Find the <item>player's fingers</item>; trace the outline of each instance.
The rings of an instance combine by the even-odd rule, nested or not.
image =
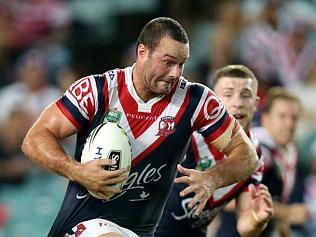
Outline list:
[[[253,184],[249,184],[248,187],[249,193],[252,198],[255,198],[257,196],[256,193],[256,188]]]
[[[190,169],[184,168],[182,165],[178,164],[177,167],[178,171],[184,175],[185,175],[189,176],[192,172],[192,170]]]
[[[127,168],[123,168],[121,169],[120,169],[112,171],[108,171],[104,170],[103,175],[104,180],[106,180],[110,178],[117,177],[122,175],[126,175],[127,171],[128,172]]]
[[[260,190],[258,193],[258,198],[260,196],[264,197],[268,199],[271,199],[272,202],[272,198],[270,193],[266,190]]]
[[[180,196],[183,197],[190,193],[194,192],[198,189],[197,185],[191,185],[187,187],[180,192]]]
[[[202,198],[200,201],[200,202],[196,211],[195,210],[195,215],[198,216],[200,215],[204,208],[208,199],[206,198]]]
[[[99,166],[105,166],[114,165],[118,162],[116,160],[108,159],[99,159],[98,158],[97,163]]]
[[[193,208],[196,204],[200,202],[201,198],[203,197],[203,193],[201,192],[197,192],[199,193],[196,193],[188,205],[189,208]]]
[[[116,194],[121,193],[122,190],[121,189],[113,188],[109,186],[108,186],[104,187],[104,188],[100,190],[95,192],[95,193],[99,199],[103,199],[104,200],[109,201],[112,196]]]
[[[260,190],[264,190],[269,191],[267,186],[263,184],[259,184],[259,188]]]
[[[183,176],[175,178],[174,182],[177,183],[184,183],[190,185],[192,182],[192,178],[188,176]]]
[[[271,198],[270,197],[266,197],[265,195],[264,200],[268,207],[273,207],[273,202]]]
[[[122,189],[120,188],[116,188],[112,186],[105,186],[104,190],[103,188],[105,194],[109,195],[110,194],[114,194],[121,193]]]
[[[267,208],[266,207],[265,212],[269,214],[269,217],[272,217],[274,214],[274,209],[272,208]]]
[[[128,176],[126,175],[122,175],[117,177],[106,179],[104,182],[104,184],[108,185],[120,183],[126,180],[127,180]]]

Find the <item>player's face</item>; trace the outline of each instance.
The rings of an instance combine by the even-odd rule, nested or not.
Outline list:
[[[283,146],[287,145],[288,143],[292,141],[294,135],[295,129],[300,112],[300,106],[296,102],[283,99],[276,99],[273,103],[271,108],[269,112],[263,114],[262,119],[262,124],[269,132],[276,141],[278,143]]]
[[[257,82],[248,78],[223,77],[219,79],[214,88],[214,91],[222,101],[226,107],[229,113],[230,113],[238,120],[241,125],[245,130],[249,129],[255,112],[258,100],[257,93]]]
[[[184,44],[167,37],[161,39],[160,43],[158,45],[153,51],[149,52],[144,63],[144,72],[143,83],[146,89],[152,94],[157,96],[169,94],[174,86],[177,82],[182,74],[183,73],[184,65],[189,56],[189,44]]]

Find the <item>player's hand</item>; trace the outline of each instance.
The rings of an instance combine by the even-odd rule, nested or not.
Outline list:
[[[290,237],[292,236],[291,231],[290,225],[288,223],[284,222],[279,222],[277,223],[277,227],[276,227],[278,232],[280,236],[281,237]]]
[[[115,194],[120,193],[121,189],[110,187],[113,185],[124,181],[128,178],[127,174],[128,170],[126,168],[113,171],[109,171],[104,169],[105,166],[114,165],[116,161],[109,159],[99,159],[97,160],[92,160],[85,163],[81,163],[78,172],[76,172],[76,181],[78,182],[86,188],[94,193],[99,197],[105,200],[109,200],[109,198]]]
[[[189,208],[193,208],[197,203],[199,205],[198,206],[195,212],[195,215],[199,215],[202,211],[206,204],[206,203],[214,192],[216,188],[213,183],[212,180],[209,175],[205,172],[193,169],[187,169],[180,165],[177,166],[179,172],[183,174],[184,176],[179,177],[175,179],[175,183],[184,183],[188,185],[185,189],[180,192],[180,196],[184,197],[185,196],[190,193],[195,193],[194,197],[192,199],[188,205]]]
[[[251,183],[248,187],[251,200],[250,207],[251,207],[251,211],[250,215],[253,215],[249,218],[252,218],[256,225],[262,225],[268,222],[274,214],[273,203],[272,199],[267,187],[265,185],[261,184],[256,187],[252,184]]]

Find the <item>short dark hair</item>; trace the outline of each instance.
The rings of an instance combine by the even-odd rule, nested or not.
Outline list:
[[[185,44],[189,42],[189,40],[186,32],[181,24],[175,20],[171,18],[165,17],[160,17],[152,20],[145,25],[140,34],[137,40],[136,49],[140,44],[144,44],[150,51],[154,50],[159,43],[162,38],[168,36],[174,40]]]
[[[278,99],[282,99],[288,101],[297,103],[300,108],[301,108],[301,103],[298,97],[292,92],[282,87],[281,87],[275,86],[277,87],[271,87],[268,92],[265,98],[265,102],[264,106],[263,111],[269,113],[273,105],[274,102]]]
[[[212,77],[212,84],[211,82],[213,89],[215,85],[216,85],[220,78],[225,77],[245,78],[249,78],[256,81],[257,83],[257,79],[253,72],[247,67],[243,65],[228,65],[226,66],[221,68],[215,71]]]

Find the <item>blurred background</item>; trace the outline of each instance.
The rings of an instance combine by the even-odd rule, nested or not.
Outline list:
[[[26,132],[44,107],[59,97],[72,82],[86,75],[102,73],[110,69],[132,65],[135,58],[135,42],[142,27],[151,19],[158,16],[171,16],[182,24],[190,37],[191,47],[191,57],[185,68],[184,75],[189,80],[211,85],[211,75],[213,71],[228,64],[245,64],[256,73],[259,83],[261,101],[256,117],[255,125],[259,123],[260,111],[266,93],[269,88],[277,85],[285,87],[295,92],[302,101],[304,109],[296,134],[296,142],[299,148],[299,160],[296,186],[290,202],[305,202],[313,209],[310,222],[303,226],[294,227],[295,236],[315,236],[316,216],[316,52],[316,0],[283,1],[277,0],[146,0],[0,0],[0,179],[0,237],[39,237],[46,236],[61,204],[67,184],[66,180],[38,169],[21,154],[20,146]],[[74,150],[74,137],[64,141],[64,148],[72,154]]]

